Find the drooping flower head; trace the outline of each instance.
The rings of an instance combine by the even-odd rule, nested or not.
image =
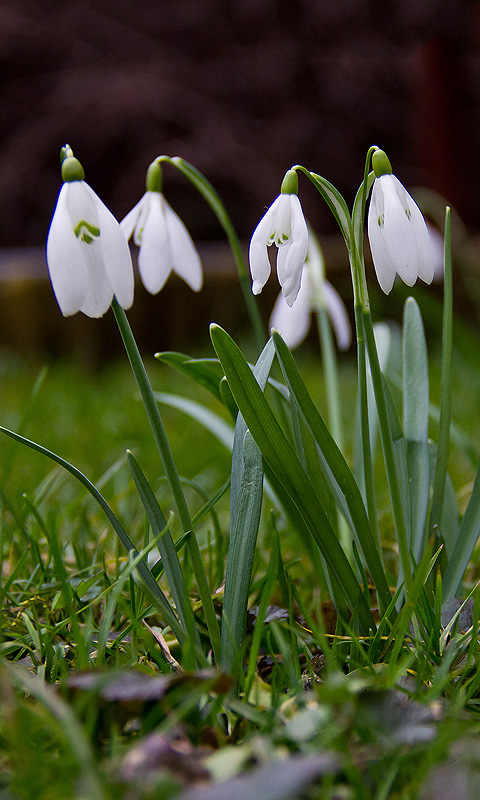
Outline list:
[[[351,327],[347,311],[340,296],[332,285],[325,278],[323,253],[317,238],[310,229],[308,251],[301,278],[301,285],[297,296],[291,307],[287,305],[281,292],[278,296],[270,318],[270,326],[280,331],[284,340],[290,349],[296,348],[306,337],[310,329],[312,313],[320,307],[325,308],[329,317],[337,340],[337,344],[340,350],[346,350],[351,344]]]
[[[375,150],[372,159],[372,166],[376,176],[373,184],[368,215],[368,234],[373,261],[379,283],[383,291],[388,294],[392,288],[397,273],[407,285],[412,286],[419,277],[427,283],[431,283],[434,275],[434,268],[431,244],[425,221],[418,206],[400,182],[392,173],[391,165],[383,150]]]
[[[133,235],[133,240],[139,247],[138,265],[141,278],[146,289],[153,294],[158,293],[163,287],[171,272],[177,273],[194,291],[199,291],[203,283],[203,275],[200,257],[184,224],[168,203],[162,192],[162,172],[160,164],[157,159],[148,167],[146,181],[146,191],[142,198],[120,223],[127,241]]]
[[[298,177],[295,170],[288,170],[282,183],[281,193],[263,216],[253,234],[250,245],[249,254],[250,269],[253,281],[252,290],[254,294],[260,293],[269,277],[271,270],[267,247],[274,244],[278,247],[277,264],[277,274],[286,303],[291,306],[297,296],[300,286],[302,270],[308,247],[308,231],[298,195]]]
[[[118,222],[92,189],[84,180],[84,170],[67,144],[61,151],[63,185],[60,191],[47,238],[46,255],[51,282],[59,306],[64,316],[72,315],[80,310],[88,316],[96,318],[100,317],[109,309],[114,295],[122,307],[129,308],[133,301],[134,284],[133,269],[129,249]]]

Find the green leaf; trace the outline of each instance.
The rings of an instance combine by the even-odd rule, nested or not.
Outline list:
[[[375,623],[353,571],[331,527],[326,514],[297,455],[283,433],[245,359],[237,346],[224,330],[215,324],[210,327],[213,345],[222,364],[233,395],[248,426],[263,455],[299,510],[312,536],[318,544],[327,564],[341,587],[352,614],[358,613],[361,628],[366,632],[375,628]]]
[[[259,449],[248,430],[244,434],[243,457],[243,470],[230,535],[230,543],[226,568],[224,599],[221,634],[221,665],[228,671],[232,669],[236,653],[242,652],[249,590],[260,517],[263,492],[263,478],[262,457]]]
[[[428,445],[429,397],[428,357],[423,324],[419,306],[413,298],[409,297],[404,305],[403,330],[403,422],[406,445],[406,461],[410,499],[411,519],[411,548],[415,561],[420,561],[427,537],[426,522],[428,507],[430,483],[430,462]]]
[[[428,362],[426,341],[420,309],[413,297],[408,297],[404,307],[403,330],[403,408],[404,434],[407,441],[413,441],[426,442],[428,434],[429,396]]]
[[[480,464],[476,474],[471,496],[464,514],[456,540],[448,559],[448,564],[443,577],[443,601],[445,602],[456,595],[474,548],[478,539],[480,530]]]
[[[222,399],[219,388],[219,382],[223,376],[223,371],[219,362],[217,359],[193,359],[187,355],[176,352],[167,351],[155,353],[155,358],[167,365],[177,370],[208,390],[222,403]]]
[[[233,523],[238,494],[243,472],[244,452],[244,442],[247,426],[241,413],[238,413],[236,422],[232,454],[231,481],[231,498],[230,511],[231,521]],[[272,339],[269,339],[258,359],[256,365],[251,369],[260,387],[264,392],[272,364],[275,353],[275,350]]]
[[[292,397],[298,408],[305,423],[314,437],[328,469],[324,474],[328,481],[333,476],[331,487],[336,497],[341,493],[343,501],[348,510],[348,515],[361,548],[367,565],[379,596],[380,607],[383,613],[390,604],[391,596],[387,581],[359,488],[349,467],[315,406],[301,377],[292,355],[279,333],[274,331],[273,336],[279,360]]]

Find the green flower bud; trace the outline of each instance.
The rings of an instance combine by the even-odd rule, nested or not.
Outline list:
[[[85,176],[83,168],[80,162],[74,156],[67,156],[63,161],[61,171],[63,182],[83,181]]]
[[[298,195],[298,177],[296,171],[290,168],[286,173],[282,182],[281,189],[281,194],[293,194]]]
[[[380,177],[386,174],[392,174],[392,169],[391,164],[385,152],[381,149],[377,149],[373,154],[372,159],[372,167],[376,177]]]
[[[158,161],[153,161],[150,165],[147,170],[146,179],[146,190],[149,191],[161,193],[163,180],[162,169]]]

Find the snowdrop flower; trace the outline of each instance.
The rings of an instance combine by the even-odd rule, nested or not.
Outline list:
[[[271,272],[267,247],[274,243],[278,247],[277,272],[285,301],[290,307],[294,302],[300,287],[302,270],[308,247],[308,232],[298,195],[298,178],[295,170],[288,170],[282,183],[281,193],[267,211],[255,230],[250,243],[249,256],[250,269],[253,281],[252,290],[255,295],[261,292]]]
[[[318,241],[310,230],[308,251],[301,279],[301,285],[297,296],[292,306],[287,305],[281,292],[274,306],[270,320],[270,326],[280,331],[284,340],[290,349],[296,348],[306,337],[310,329],[312,313],[321,306],[325,308],[329,316],[337,341],[340,350],[346,350],[351,344],[351,328],[349,318],[343,302],[340,296],[331,284],[325,280],[323,255]]]
[[[121,227],[127,240],[133,235],[133,240],[139,247],[138,265],[141,278],[146,290],[153,294],[158,293],[163,287],[171,272],[177,273],[194,291],[199,291],[203,283],[203,276],[200,258],[191,238],[184,224],[165,199],[162,193],[162,171],[158,161],[154,161],[147,170],[146,191],[142,198],[121,222]]]
[[[381,150],[375,150],[372,159],[372,165],[376,176],[373,186],[368,215],[368,234],[373,261],[379,283],[383,291],[388,294],[391,290],[397,273],[407,285],[412,286],[419,277],[427,283],[431,283],[434,275],[434,266],[431,245],[425,221],[416,203],[392,172],[390,163],[385,153]]]
[[[68,317],[80,311],[90,317],[99,318],[110,308],[114,294],[122,308],[129,308],[133,303],[134,282],[133,269],[129,249],[118,222],[92,189],[84,180],[84,171],[79,161],[74,157],[71,149],[67,144],[62,150],[62,176],[64,183],[60,191],[47,238],[46,254],[51,283],[62,314]]]

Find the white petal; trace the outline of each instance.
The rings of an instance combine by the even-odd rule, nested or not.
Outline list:
[[[87,272],[80,243],[74,233],[66,204],[66,199],[68,192],[68,184],[64,184],[59,194],[56,207],[47,238],[46,253],[48,269],[53,289],[61,311],[64,316],[70,316],[78,311],[85,296],[87,281]]]
[[[396,271],[392,260],[385,242],[383,222],[382,220],[383,212],[383,195],[375,191],[379,185],[375,180],[372,192],[368,213],[368,235],[372,258],[380,287],[387,294],[391,291],[395,279]],[[382,224],[378,223],[380,218]]]
[[[271,268],[267,250],[267,243],[271,234],[274,229],[275,217],[275,209],[277,208],[281,196],[279,196],[269,208],[258,224],[252,236],[249,249],[249,260],[250,270],[253,281],[252,290],[254,295],[261,292],[270,274]]]
[[[119,304],[126,309],[130,308],[133,302],[134,292],[134,279],[133,268],[130,251],[126,238],[118,222],[99,198],[97,208],[99,217],[100,235],[99,243],[102,251],[105,270],[112,289]]]
[[[104,315],[109,308],[113,298],[113,290],[106,273],[102,248],[98,239],[90,244],[83,242],[78,243],[83,252],[83,256],[87,271],[87,288],[84,300],[81,304],[79,310],[88,316],[94,318],[98,318]]]
[[[308,231],[299,199],[297,195],[287,195],[290,200],[291,228],[291,237],[290,244],[279,248],[277,263],[277,271],[283,294],[288,305],[292,305],[299,291],[303,266],[307,257],[308,247]],[[285,256],[282,255],[285,249]]]
[[[187,229],[182,221],[169,205],[167,201],[163,197],[163,209],[165,216],[170,246],[173,258],[173,271],[183,279],[193,290],[198,292],[202,288],[203,280],[203,275],[201,261],[193,242]]]
[[[97,201],[100,202],[97,196],[91,187],[84,181],[73,181],[66,184],[66,205],[71,221],[73,230],[81,222],[85,222],[97,229],[98,227]]]
[[[352,337],[350,321],[343,300],[333,286],[326,280],[323,285],[323,292],[326,310],[329,315],[335,334],[337,340],[337,344],[340,350],[347,350],[350,346]]]
[[[384,175],[376,180],[382,182],[384,205],[384,223],[383,232],[385,244],[396,271],[405,283],[411,287],[416,281],[418,276],[418,254],[414,228],[406,212],[406,208],[411,206],[407,203],[408,195],[396,177],[392,175]]]
[[[291,306],[287,305],[284,296],[280,293],[273,309],[269,325],[280,332],[284,340],[290,349],[296,348],[306,337],[310,328],[311,320],[310,288],[307,280],[302,279],[301,286],[295,301]]]
[[[163,203],[163,196],[157,192],[152,192],[149,205],[149,213],[144,225],[138,261],[140,274],[145,288],[154,295],[162,289],[174,266],[174,262],[169,240],[166,220]]]
[[[136,237],[137,236],[136,232],[137,228],[144,228],[141,224],[141,219],[146,211],[147,213],[149,200],[148,193],[145,193],[141,199],[121,221],[120,226],[128,242],[135,230]],[[137,244],[141,243],[136,241]]]
[[[410,219],[417,248],[417,273],[420,278],[429,284],[433,281],[435,270],[432,245],[425,220],[420,210],[414,200],[409,195],[411,206],[410,204],[411,219]]]

